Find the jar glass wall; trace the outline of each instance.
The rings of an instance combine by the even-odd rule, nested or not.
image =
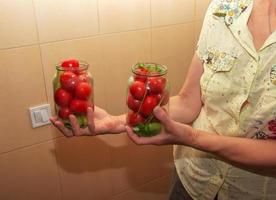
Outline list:
[[[69,61],[69,65],[67,60],[59,63],[56,67],[56,71],[55,75],[53,79],[53,86],[55,106],[55,112],[58,117],[64,124],[67,128],[71,128],[69,117],[70,114],[74,114],[78,121],[80,127],[83,128],[87,127],[87,108],[90,107],[94,108],[94,104],[93,95],[94,92],[93,87],[93,79],[91,75],[88,70],[89,64],[85,62],[81,61],[73,60],[75,62]]]
[[[162,130],[162,125],[159,120],[154,117],[153,113],[153,109],[157,106],[161,106],[168,111],[169,103],[169,93],[170,91],[169,82],[166,76],[167,74],[167,70],[166,66],[154,63],[138,63],[132,67],[132,74],[129,79],[128,83],[127,96],[126,103],[128,107],[127,124],[131,126],[136,134],[142,136],[152,136],[157,134]]]

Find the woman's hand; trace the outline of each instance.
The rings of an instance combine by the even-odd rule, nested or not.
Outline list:
[[[66,137],[79,136],[92,136],[100,134],[115,133],[125,132],[125,115],[117,116],[113,116],[109,114],[104,110],[100,108],[95,106],[95,110],[93,112],[92,108],[88,108],[87,112],[88,126],[87,128],[80,128],[78,124],[78,122],[75,116],[70,114],[69,119],[71,124],[72,130],[66,128],[63,122],[59,121],[57,117],[51,117],[50,120],[56,128],[57,127]]]
[[[141,137],[137,135],[133,132],[131,127],[127,126],[126,130],[129,136],[136,144],[143,145],[149,144],[158,145],[179,144],[183,145],[192,146],[193,146],[194,143],[197,136],[197,131],[188,125],[177,122],[171,119],[165,111],[160,107],[156,107],[154,110],[154,114],[156,118],[158,118],[163,125],[162,131],[157,135],[150,137]]]

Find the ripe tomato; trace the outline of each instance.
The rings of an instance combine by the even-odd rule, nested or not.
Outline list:
[[[135,70],[136,75],[134,76],[134,80],[137,81],[146,82],[147,80],[147,79],[146,75],[148,74],[148,70],[147,69],[143,67],[140,67]]]
[[[62,67],[67,68],[78,68],[79,66],[79,61],[75,59],[71,58],[73,59],[68,59],[63,61],[61,65]]]
[[[158,94],[162,93],[166,85],[166,79],[162,77],[150,77],[148,80],[148,84],[150,93],[153,94]]]
[[[69,105],[73,97],[72,97],[71,93],[67,92],[67,91],[61,88],[59,88],[59,89],[55,91],[54,97],[56,104],[57,104],[62,107],[65,107]]]
[[[167,104],[169,100],[170,96],[169,97],[169,92],[167,91],[165,91],[161,94],[159,94],[155,96],[157,100],[158,105],[160,101],[162,98],[162,102],[159,104],[162,106]]]
[[[61,107],[58,113],[58,116],[63,119],[68,119],[70,114],[72,114],[71,109],[70,111],[69,107]]]
[[[158,102],[156,97],[152,95],[153,96],[147,96],[143,102],[141,107],[141,111],[143,115],[147,116],[151,114],[155,106],[156,107],[158,103]]]
[[[60,75],[60,82],[63,88],[66,90],[71,92],[74,91],[75,88],[78,82],[78,78],[76,74],[72,72],[68,71],[66,71]]]
[[[144,122],[145,120],[143,116],[139,114],[132,111],[130,111],[127,116],[127,120],[128,124],[130,124],[132,126],[136,126],[136,125]]]
[[[92,89],[90,85],[91,84],[89,84],[86,82],[79,82],[75,89],[75,97],[79,99],[83,99],[87,100],[89,97],[92,91]]]
[[[130,88],[130,92],[134,98],[138,100],[142,100],[143,99],[145,94],[146,94],[146,87],[144,83],[140,81],[135,81],[131,84]]]
[[[89,80],[88,76],[86,75],[88,74],[81,74],[78,76],[78,80],[84,82],[88,82]]]
[[[130,94],[128,94],[127,103],[127,104],[129,108],[130,109],[136,112],[138,111],[141,104],[141,101],[134,99],[132,95]]]
[[[92,105],[87,101],[85,100],[81,100],[75,99],[71,101],[70,106],[70,111],[71,109],[72,113],[77,114],[83,114],[87,113],[87,108]]]

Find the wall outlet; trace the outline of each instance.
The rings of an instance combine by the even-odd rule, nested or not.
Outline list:
[[[34,107],[30,107],[29,110],[30,115],[32,124],[33,129],[34,128],[49,124],[51,123],[49,119],[51,115],[51,111],[50,104],[45,104],[43,105],[42,105]]]

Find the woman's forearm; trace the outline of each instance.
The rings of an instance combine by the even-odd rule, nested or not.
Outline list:
[[[198,130],[196,130],[195,133],[196,137],[192,146],[193,147],[200,150],[209,152],[214,154],[222,158],[234,163],[251,166],[276,167],[276,140],[258,140],[247,138],[232,137],[213,134]]]
[[[203,104],[199,101],[193,100],[193,98],[188,96],[183,96],[177,95],[170,98],[169,109],[169,114],[172,119],[179,122],[187,124],[190,124],[196,119],[200,112],[202,105]]]

